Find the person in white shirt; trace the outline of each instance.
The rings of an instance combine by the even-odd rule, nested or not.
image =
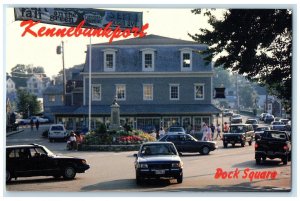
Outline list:
[[[159,138],[162,138],[165,134],[165,132],[162,126],[159,131]]]

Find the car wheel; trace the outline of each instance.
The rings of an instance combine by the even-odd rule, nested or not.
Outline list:
[[[64,178],[69,180],[74,178],[76,176],[76,172],[74,168],[75,167],[69,166],[68,166],[64,168],[63,172],[63,176]]]
[[[142,178],[140,176],[136,175],[136,184],[139,185],[142,183]]]
[[[209,147],[205,146],[203,147],[202,148],[200,152],[202,155],[208,155],[210,151]]]
[[[227,143],[223,143],[223,147],[226,148],[228,147],[228,144]]]
[[[286,156],[282,158],[282,161],[284,165],[287,165],[288,161],[288,156]]]
[[[183,174],[180,175],[180,176],[175,179],[177,179],[177,183],[182,183],[183,181]]]
[[[261,164],[261,158],[256,158],[256,164],[259,165]]]
[[[12,178],[11,173],[9,170],[6,170],[6,182],[10,182]]]

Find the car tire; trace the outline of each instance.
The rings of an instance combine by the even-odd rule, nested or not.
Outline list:
[[[76,171],[74,167],[72,166],[66,166],[63,170],[63,175],[64,179],[70,180],[75,178],[74,177],[76,176]]]
[[[140,176],[136,175],[136,183],[137,185],[141,185],[142,183],[142,178]]]
[[[177,179],[177,183],[182,183],[183,181],[183,174],[182,174],[175,179]]]
[[[6,170],[6,182],[10,182],[12,178],[11,172],[8,170]]]
[[[256,164],[259,165],[261,164],[261,158],[256,158]]]
[[[205,146],[204,145],[201,149],[200,153],[203,155],[208,155],[210,151],[209,147]]]
[[[286,156],[282,158],[282,161],[284,165],[287,165],[288,161],[288,156]]]
[[[226,148],[228,147],[228,144],[227,143],[223,143],[223,147]]]

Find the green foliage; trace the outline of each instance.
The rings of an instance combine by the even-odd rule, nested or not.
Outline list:
[[[103,123],[101,123],[99,127],[96,129],[96,133],[101,134],[105,134],[107,132],[107,128],[105,124]]]
[[[209,63],[215,58],[215,66],[222,66],[227,69],[237,72],[241,75],[246,76],[248,80],[255,81],[267,87],[272,94],[283,100],[286,106],[291,105],[291,77],[292,55],[292,10],[286,9],[230,9],[223,11],[221,18],[220,16],[220,10],[196,9],[192,13],[206,15],[209,19],[210,28],[200,28],[200,34],[190,35],[194,40],[208,45],[209,48],[203,52],[205,58]]]
[[[30,94],[28,91],[20,89],[17,92],[18,101],[17,102],[17,107],[19,112],[23,114],[23,118],[27,118],[30,116],[41,112],[41,103],[37,100],[37,96]]]

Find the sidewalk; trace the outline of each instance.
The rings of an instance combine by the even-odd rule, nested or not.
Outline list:
[[[18,129],[20,130],[10,132],[6,132],[6,136],[8,136],[16,134],[24,131],[24,129]]]

